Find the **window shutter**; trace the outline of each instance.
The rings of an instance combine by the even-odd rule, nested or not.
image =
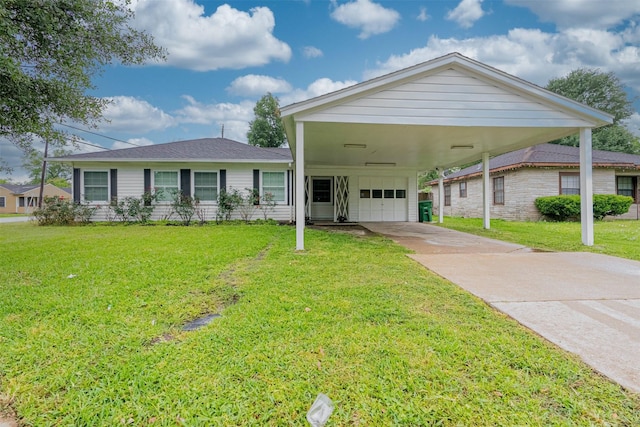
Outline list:
[[[219,172],[219,182],[220,192],[226,192],[226,170],[222,169]]]
[[[113,203],[117,201],[117,196],[118,192],[117,187],[117,169],[110,169],[110,199]]]
[[[256,194],[260,194],[260,172],[258,169],[254,169],[253,172],[253,188],[256,193]],[[254,201],[254,205],[258,205],[259,204],[259,200],[257,199],[255,200]]]
[[[191,170],[189,169],[181,169],[180,172],[180,184],[182,195],[187,196],[191,196],[191,186],[190,182]]]
[[[73,199],[75,203],[80,203],[81,201],[81,170],[78,168],[74,168],[73,171],[72,185],[73,189]]]
[[[150,193],[152,192],[151,183],[151,170],[149,169],[144,169],[144,193]],[[150,200],[149,200],[145,198],[144,206],[150,206]]]

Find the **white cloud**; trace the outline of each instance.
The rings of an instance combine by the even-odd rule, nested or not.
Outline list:
[[[627,129],[635,135],[635,136],[640,137],[640,114],[637,112],[635,112],[627,119],[623,121],[623,123]]]
[[[331,17],[338,22],[361,31],[358,37],[361,39],[366,39],[373,35],[385,33],[393,29],[400,19],[400,14],[393,9],[389,9],[385,8],[378,3],[374,3],[369,0],[356,0],[336,7],[335,10],[331,13]]]
[[[447,20],[455,21],[460,26],[463,28],[471,28],[475,22],[484,16],[485,12],[483,11],[481,6],[482,0],[462,0],[457,7],[448,13],[446,17]]]
[[[420,8],[420,12],[418,15],[416,19],[419,21],[423,22],[427,21],[430,17],[427,13],[427,11],[426,7],[422,7]]]
[[[367,71],[364,75],[366,79],[388,73],[456,51],[462,54],[544,87],[550,78],[562,76],[577,68],[599,68],[606,71],[612,71],[627,85],[640,93],[640,49],[626,45],[624,39],[620,34],[599,30],[570,30],[558,33],[547,33],[537,29],[525,29],[517,28],[511,30],[505,35],[459,39],[452,38],[442,39],[432,36],[424,47],[420,47],[402,55],[395,55],[380,63],[376,69]]]
[[[291,56],[291,48],[273,35],[276,20],[271,10],[266,7],[254,7],[248,12],[240,11],[226,4],[220,5],[213,14],[205,16],[204,7],[191,0],[173,0],[169,1],[139,0],[131,5],[136,13],[134,25],[149,32],[154,36],[157,43],[168,50],[168,61],[164,64],[199,71],[207,71],[227,68],[239,69],[251,66],[261,66],[276,60],[287,62]]]
[[[102,122],[99,126],[102,131],[123,131],[135,134],[141,134],[156,130],[162,130],[175,125],[176,121],[172,116],[143,100],[128,96],[117,96],[107,98],[110,102],[104,110],[103,115],[109,122]]]
[[[135,146],[144,146],[153,145],[154,143],[153,141],[147,138],[142,137],[140,138],[131,138],[127,139],[127,143],[120,141],[115,141],[111,148],[114,149],[131,148]]]
[[[187,105],[175,113],[180,123],[190,124],[210,125],[212,130],[224,125],[224,133],[225,137],[246,143],[246,134],[248,130],[248,122],[254,118],[253,109],[256,103],[252,101],[244,101],[238,104],[228,103],[221,103],[207,104],[196,101],[193,97],[184,94],[183,99],[187,100]]]
[[[323,51],[318,48],[311,46],[305,46],[303,49],[303,56],[306,58],[315,58],[322,57],[323,55]]]
[[[554,23],[560,28],[578,27],[589,28],[598,28],[602,29],[609,28],[640,14],[640,2],[632,0],[615,0],[599,1],[589,0],[551,1],[529,0],[504,0],[508,4],[516,6],[526,7],[539,16],[541,20]]]
[[[340,81],[333,81],[327,78],[320,78],[311,83],[306,89],[297,89],[288,94],[283,95],[280,100],[280,105],[283,106],[313,98],[319,96],[345,88],[357,84],[357,82],[352,80]]]
[[[291,85],[285,80],[263,75],[258,75],[250,74],[235,79],[227,89],[228,92],[235,95],[248,96],[261,96],[268,92],[274,93],[280,93],[292,91]]]

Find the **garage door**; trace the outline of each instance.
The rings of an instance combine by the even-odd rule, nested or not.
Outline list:
[[[396,177],[359,177],[359,221],[407,221],[407,179]]]

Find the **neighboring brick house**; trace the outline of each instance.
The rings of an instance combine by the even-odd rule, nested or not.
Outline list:
[[[541,219],[541,215],[534,205],[535,199],[542,196],[553,196],[561,194],[579,194],[580,189],[579,168],[579,148],[550,144],[542,144],[497,156],[490,161],[491,218],[524,221],[535,221]],[[639,193],[640,173],[640,155],[633,155],[624,153],[593,150],[593,194],[619,194],[634,197],[634,203],[627,214],[615,218],[630,219],[640,219]],[[444,216],[482,217],[482,164],[478,164],[448,175],[444,181]],[[431,181],[435,212],[439,213],[438,181]]]
[[[38,206],[40,188],[40,184],[30,185],[6,184],[0,184],[0,213],[14,213],[21,214],[33,212],[34,208]],[[71,198],[70,189],[63,189],[51,184],[45,184],[43,191],[44,197],[51,196],[56,196],[69,199]]]

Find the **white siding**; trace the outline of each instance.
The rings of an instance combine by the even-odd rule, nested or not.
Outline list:
[[[485,78],[451,68],[429,76],[334,106],[304,117],[306,121],[365,123],[377,123],[472,126],[531,127],[573,127],[590,126],[587,122],[571,116],[557,109],[553,109],[524,94],[515,93],[513,89],[507,89]]]

